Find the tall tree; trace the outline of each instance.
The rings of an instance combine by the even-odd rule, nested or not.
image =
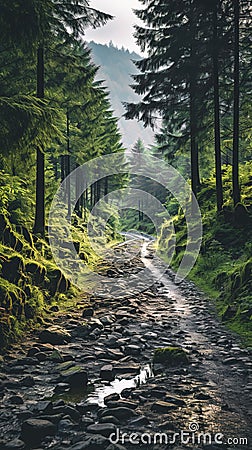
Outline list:
[[[38,80],[40,83],[40,95],[44,90],[44,63],[41,62],[45,44],[57,34],[68,41],[70,37],[78,38],[84,31],[87,26],[96,27],[106,23],[112,17],[89,7],[89,1],[83,0],[78,2],[71,0],[66,3],[59,3],[53,0],[49,0],[44,4],[40,3],[38,19],[40,30],[37,63]],[[40,148],[37,152],[37,168],[36,191],[36,208],[34,228],[34,232],[44,235],[45,229],[45,211],[44,204],[45,200],[44,177],[44,154]],[[69,167],[69,156],[66,157],[66,168]],[[70,196],[70,189],[67,195]],[[68,203],[70,204],[69,198]]]
[[[223,187],[222,183],[221,160],[221,142],[220,119],[220,103],[219,80],[219,41],[218,26],[218,22],[219,0],[214,0],[213,5],[213,18],[212,22],[213,32],[213,42],[212,57],[214,94],[214,123],[215,145],[215,162],[216,184],[217,211],[221,212],[223,205]]]
[[[205,82],[202,78],[202,62],[205,58],[204,53],[204,44],[200,47],[202,31],[199,25],[205,16],[195,0],[186,0],[178,2],[174,0],[166,3],[161,0],[154,2],[141,0],[146,6],[144,10],[136,11],[137,16],[146,23],[146,28],[136,26],[136,36],[142,50],[148,50],[148,57],[135,63],[142,73],[132,77],[137,82],[133,86],[134,90],[140,95],[144,94],[143,100],[136,104],[128,104],[126,118],[132,118],[136,117],[143,120],[145,126],[149,125],[154,126],[157,118],[162,118],[166,124],[171,124],[168,134],[190,137],[191,149],[191,171],[192,189],[196,195],[199,182],[198,151],[197,135],[199,131],[202,112],[201,103],[205,104]]]
[[[239,0],[233,0],[234,10],[234,102],[233,109],[234,107],[233,126],[233,169],[232,173],[233,193],[233,201],[235,207],[240,201],[239,173],[239,131],[240,109],[240,53],[239,49],[240,47],[239,43],[240,27],[240,4]]]

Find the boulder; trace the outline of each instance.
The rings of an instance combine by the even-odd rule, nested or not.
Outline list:
[[[67,383],[69,384],[71,388],[84,388],[87,386],[88,380],[88,375],[87,373],[82,367],[78,366],[73,366],[66,370],[61,373],[61,380],[63,383]]]
[[[96,434],[100,434],[103,436],[108,438],[110,435],[116,431],[116,425],[112,423],[100,423],[98,424],[92,424],[87,427],[87,432],[90,433]]]
[[[48,343],[54,345],[60,345],[65,344],[65,343],[70,341],[71,337],[70,333],[58,326],[52,326],[40,332],[39,338],[42,343]]]
[[[40,443],[45,437],[49,436],[53,436],[56,432],[56,426],[51,422],[47,420],[35,419],[31,418],[23,422],[21,430],[21,439],[26,443],[30,445],[35,445]]]
[[[182,348],[178,347],[163,347],[165,348],[160,348],[156,349],[154,354],[153,361],[155,363],[160,363],[167,366],[173,366],[171,367],[178,366],[188,364],[189,362],[188,356],[186,352]]]
[[[177,409],[177,407],[179,407],[172,403],[162,401],[158,401],[154,403],[153,404],[151,408],[152,411],[161,414],[167,414],[172,410]]]
[[[113,371],[113,366],[110,364],[106,365],[104,365],[100,370],[100,377],[102,380],[109,381],[113,381],[115,377],[114,370]]]

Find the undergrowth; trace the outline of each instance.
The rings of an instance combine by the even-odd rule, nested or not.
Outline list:
[[[215,182],[214,177],[203,181],[199,192],[198,199],[202,214],[203,228],[203,239],[200,254],[196,263],[189,276],[198,286],[214,299],[220,316],[230,329],[240,334],[245,345],[252,346],[252,239],[251,235],[252,217],[252,163],[248,162],[240,167],[241,191],[241,202],[234,210],[231,201],[232,180],[230,166],[223,166],[224,198],[223,213],[217,214],[215,204]],[[177,209],[177,213],[173,218],[176,234],[176,248],[171,267],[178,268],[185,251],[187,240],[187,235],[185,219],[181,211]],[[163,256],[167,255],[171,242],[171,234],[168,223],[164,223],[158,244],[159,250]]]

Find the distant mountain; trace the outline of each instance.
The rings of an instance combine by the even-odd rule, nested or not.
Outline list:
[[[96,43],[92,41],[88,43],[88,47],[91,49],[93,62],[100,67],[97,78],[99,80],[104,80],[104,84],[110,92],[110,96],[112,107],[116,115],[119,119],[119,125],[122,136],[123,143],[127,149],[131,149],[139,137],[143,141],[146,147],[154,142],[153,133],[150,128],[144,128],[142,124],[136,120],[126,120],[121,116],[126,112],[121,102],[137,102],[140,98],[129,85],[133,83],[131,75],[137,73],[137,69],[132,60],[141,60],[140,56],[134,52],[131,53],[127,50],[123,49],[119,49],[111,44],[109,46]]]

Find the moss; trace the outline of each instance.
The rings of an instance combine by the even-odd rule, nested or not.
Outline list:
[[[10,343],[19,338],[24,331],[36,327],[38,323],[42,323],[49,303],[57,304],[61,311],[66,311],[72,306],[79,293],[78,289],[71,285],[65,276],[53,261],[50,246],[47,240],[37,236],[33,236],[25,226],[11,223],[5,214],[0,214],[0,340],[0,350],[3,351]],[[76,225],[71,228],[76,251],[82,253],[82,257],[93,269],[101,259],[94,251],[88,241],[86,228],[81,220],[77,217]],[[104,238],[104,242],[109,239],[113,234],[110,226],[110,231]]]
[[[169,366],[176,366],[190,363],[187,354],[182,348],[176,347],[165,347],[163,348],[158,348],[156,349],[154,354],[153,361],[155,363],[160,363]]]
[[[251,327],[252,291],[252,239],[251,235],[252,215],[252,194],[251,183],[252,161],[240,166],[240,176],[242,188],[242,202],[234,209],[232,203],[232,172],[231,167],[223,167],[224,197],[224,204],[223,213],[216,214],[215,181],[214,177],[204,181],[198,197],[201,208],[203,223],[203,239],[199,258],[188,277],[214,300],[219,314],[229,328],[239,333],[245,344],[250,342],[252,334]],[[177,269],[183,257],[187,240],[187,234],[186,225],[183,217],[177,213],[173,219],[177,239],[176,244],[176,252],[171,264],[172,268]],[[164,258],[168,253],[170,236],[169,231],[170,225],[168,221],[163,224],[158,244]]]

